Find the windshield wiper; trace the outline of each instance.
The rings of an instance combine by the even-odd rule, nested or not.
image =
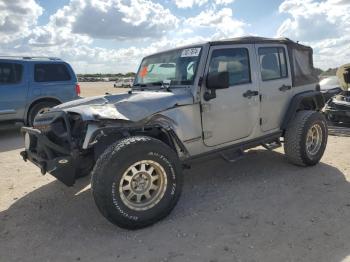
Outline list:
[[[137,83],[132,86],[140,87],[144,87],[157,86],[162,86],[163,84],[163,82],[153,82],[149,83]]]

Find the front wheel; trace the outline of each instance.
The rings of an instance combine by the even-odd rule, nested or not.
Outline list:
[[[297,165],[304,166],[311,166],[317,164],[323,156],[327,143],[328,135],[328,131],[326,119],[321,113],[314,111],[300,111],[289,125],[285,133],[285,143],[284,147],[285,153],[290,161],[291,162]]]
[[[180,195],[183,181],[181,165],[177,156],[173,150],[161,141],[149,137],[140,136],[122,139],[111,146],[101,155],[96,164],[92,173],[92,190],[96,205],[103,215],[111,222],[123,228],[132,229],[138,229],[153,224],[168,215],[176,204]]]

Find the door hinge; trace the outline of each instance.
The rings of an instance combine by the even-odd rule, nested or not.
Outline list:
[[[208,139],[212,137],[213,135],[211,131],[203,131],[203,139]]]
[[[203,77],[200,77],[198,82],[198,86],[201,87],[203,82]]]
[[[262,119],[261,117],[259,121],[260,125],[262,125]]]
[[[260,103],[262,100],[262,94],[260,94],[259,97]]]
[[[203,113],[211,111],[210,110],[211,105],[207,103],[202,103],[201,106],[201,112]]]

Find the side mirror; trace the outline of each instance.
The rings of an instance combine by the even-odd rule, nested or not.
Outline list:
[[[219,89],[224,89],[229,88],[229,73],[226,71],[222,71],[224,72],[220,72],[210,73],[208,74],[206,80],[206,86],[210,91],[209,93],[208,91],[204,93],[204,99],[207,101],[216,98],[216,90]]]
[[[220,72],[210,73],[207,75],[206,86],[209,89],[224,89],[229,88],[229,73],[226,71],[222,71],[224,72]]]
[[[350,71],[348,71],[343,74],[343,75],[345,83],[350,84]]]

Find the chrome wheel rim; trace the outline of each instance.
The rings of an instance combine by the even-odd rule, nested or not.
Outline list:
[[[123,174],[119,186],[119,193],[124,204],[129,208],[134,210],[141,211],[147,210],[155,206],[163,197],[166,190],[167,184],[167,178],[166,173],[163,167],[158,163],[154,161],[150,160],[142,160],[144,161],[139,161],[130,166]]]
[[[323,138],[323,132],[321,126],[318,124],[314,124],[309,130],[307,134],[306,143],[306,150],[308,155],[311,156],[315,156],[319,151],[321,147]]]

